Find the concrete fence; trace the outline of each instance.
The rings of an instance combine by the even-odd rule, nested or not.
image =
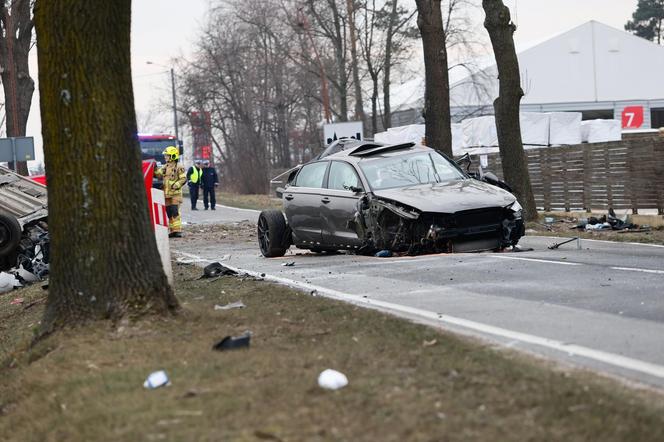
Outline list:
[[[664,137],[654,134],[631,136],[617,142],[574,145],[525,150],[529,171],[536,204],[539,210],[584,210],[631,209],[634,214],[640,209],[657,209],[659,214],[664,214]],[[499,175],[503,174],[499,153],[489,154],[489,164],[488,169]]]

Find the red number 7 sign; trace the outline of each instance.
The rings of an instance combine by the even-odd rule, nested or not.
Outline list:
[[[622,129],[634,129],[641,128],[643,124],[644,120],[644,110],[643,106],[628,106],[623,109],[622,116]]]

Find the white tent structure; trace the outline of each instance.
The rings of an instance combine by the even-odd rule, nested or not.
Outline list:
[[[661,77],[664,72],[664,48],[644,39],[595,21],[591,21],[519,53],[521,80],[524,93],[521,110],[525,112],[554,112],[569,111],[582,112],[584,120],[599,118],[623,120],[627,117],[627,126],[623,122],[623,128],[642,129],[664,126],[664,82]],[[455,120],[459,121],[468,116],[486,115],[493,114],[493,101],[498,94],[497,68],[493,65],[473,75],[451,85],[451,106]],[[400,119],[397,111],[394,124],[408,124]],[[399,108],[405,111],[409,107],[405,102]],[[409,94],[396,90],[403,97]],[[420,102],[412,100],[413,105]]]

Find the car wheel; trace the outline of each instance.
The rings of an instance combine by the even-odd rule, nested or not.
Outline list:
[[[11,255],[15,251],[20,241],[22,232],[21,227],[18,221],[14,216],[0,212],[0,258],[4,258]]]
[[[262,211],[259,217],[257,227],[257,233],[259,245],[262,255],[266,257],[278,257],[283,256],[290,246],[288,235],[288,227],[281,211],[275,210]]]

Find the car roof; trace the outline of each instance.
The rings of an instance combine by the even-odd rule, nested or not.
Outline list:
[[[355,163],[366,160],[390,157],[419,152],[431,152],[435,150],[417,143],[405,143],[392,145],[388,144],[372,142],[356,142],[352,145],[345,146],[344,150],[339,151],[320,158],[321,159],[343,159],[349,162]]]

